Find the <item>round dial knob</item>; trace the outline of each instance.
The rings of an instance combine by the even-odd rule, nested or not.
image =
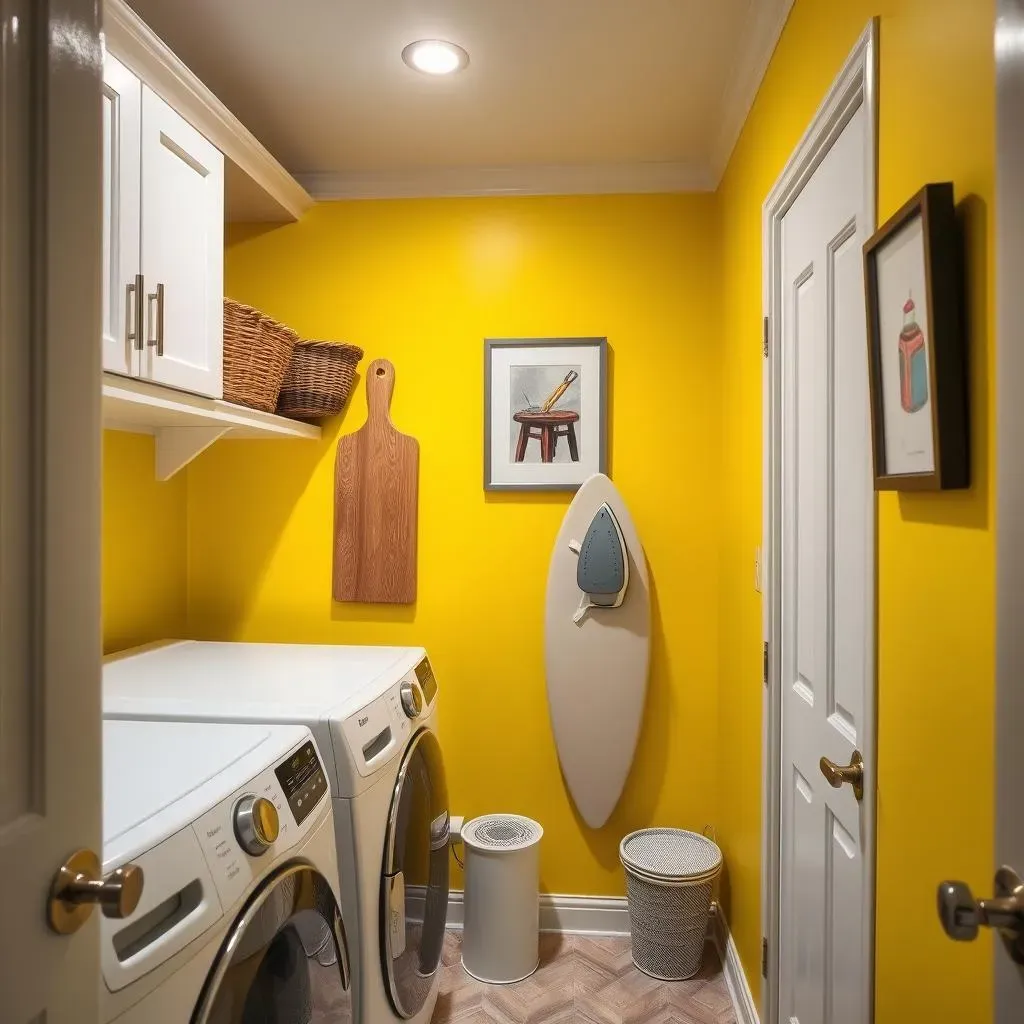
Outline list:
[[[423,695],[421,687],[417,682],[409,681],[402,683],[400,694],[403,708],[408,718],[417,718],[423,710]]]
[[[243,849],[252,856],[261,856],[279,837],[280,827],[278,812],[274,804],[268,799],[247,794],[238,801],[234,813],[234,823],[236,836]]]

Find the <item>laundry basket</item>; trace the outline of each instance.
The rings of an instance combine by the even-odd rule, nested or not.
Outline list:
[[[493,814],[473,819],[462,828],[462,840],[466,850],[465,870],[464,921],[462,952],[463,968],[474,978],[489,983],[504,984],[522,980],[536,971],[539,961],[539,843],[544,831],[536,821],[519,815]]]
[[[637,968],[651,977],[667,981],[691,979],[700,969],[710,912],[713,885],[722,868],[722,853],[715,843],[700,834],[672,828],[650,828],[631,833],[620,844],[620,859],[626,871],[628,907],[632,940],[632,959]]]

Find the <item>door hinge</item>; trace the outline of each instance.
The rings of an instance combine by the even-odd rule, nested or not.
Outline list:
[[[768,686],[769,681],[769,643],[764,640],[763,647],[763,685]]]
[[[766,315],[763,319],[763,355],[766,359],[769,354],[769,338],[770,334],[769,327],[769,319]]]
[[[768,941],[766,937],[763,937],[762,942],[761,969],[761,976],[766,979],[768,976]]]

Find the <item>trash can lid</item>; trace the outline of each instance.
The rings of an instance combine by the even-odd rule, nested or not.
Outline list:
[[[463,826],[462,839],[466,845],[477,849],[511,851],[523,849],[539,842],[543,834],[543,828],[537,822],[529,818],[512,814],[492,814],[474,818]]]
[[[625,867],[654,878],[676,881],[700,878],[717,873],[722,863],[722,852],[715,843],[699,834],[676,828],[650,828],[630,833],[620,843],[620,859]]]

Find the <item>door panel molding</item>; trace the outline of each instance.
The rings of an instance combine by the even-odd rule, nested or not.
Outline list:
[[[782,824],[782,704],[783,700],[781,610],[783,582],[775,568],[781,564],[783,522],[776,512],[782,501],[782,421],[783,361],[781,357],[783,307],[795,299],[783,292],[782,220],[852,118],[862,107],[867,115],[869,140],[865,173],[871,200],[865,229],[869,234],[875,229],[877,194],[877,140],[878,20],[873,18],[863,31],[762,208],[763,304],[768,342],[762,377],[762,509],[765,594],[762,606],[762,629],[768,652],[762,716],[762,854],[761,863],[762,933],[768,940],[767,972],[762,994],[761,1020],[766,1024],[779,1024],[780,873],[782,869],[780,850]],[[869,754],[867,795],[862,805],[863,827],[871,845],[864,855],[868,870],[865,892],[863,947],[867,987],[873,987],[874,825],[875,687],[868,687],[863,731],[871,734],[858,738]],[[831,664],[827,673],[829,697],[835,696]],[[838,256],[843,243],[839,238],[832,256]],[[874,645],[866,655],[874,666]],[[867,1005],[873,1006],[873,994],[868,994]],[[874,605],[874,593],[865,596]]]

